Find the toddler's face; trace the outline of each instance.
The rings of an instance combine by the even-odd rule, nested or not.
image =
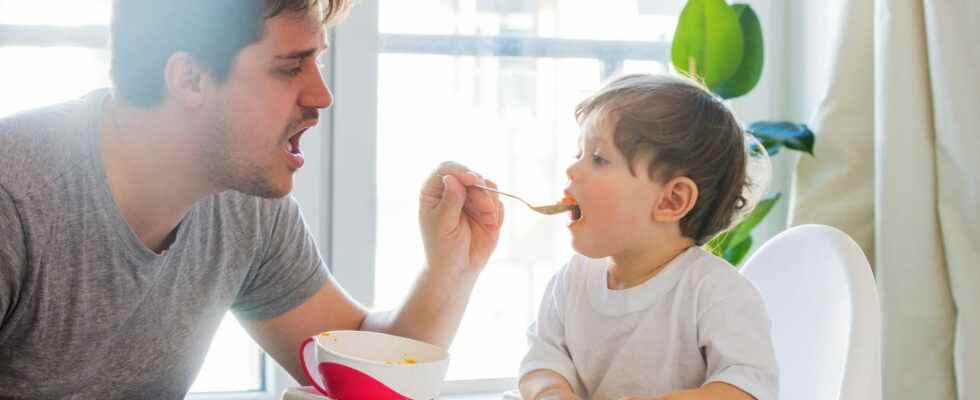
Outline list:
[[[581,122],[580,151],[574,162],[567,168],[566,173],[570,181],[565,195],[576,201],[582,213],[572,215],[572,220],[568,226],[572,235],[572,246],[579,253],[592,258],[598,258],[623,254],[648,246],[650,240],[656,233],[653,215],[654,206],[663,191],[663,185],[647,178],[647,158],[639,157],[633,162],[636,176],[632,175],[627,161],[614,144],[612,125],[591,115]]]

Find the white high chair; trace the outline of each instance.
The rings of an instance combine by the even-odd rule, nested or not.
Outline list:
[[[779,368],[779,398],[797,400],[881,400],[881,317],[875,281],[867,260],[859,246],[844,233],[832,227],[820,225],[804,225],[788,229],[769,240],[746,262],[741,271],[759,290],[772,320],[772,335]]]

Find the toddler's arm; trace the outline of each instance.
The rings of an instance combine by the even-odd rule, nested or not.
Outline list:
[[[672,393],[662,396],[653,398],[633,397],[627,397],[622,400],[756,400],[754,397],[732,385],[720,382],[711,382],[698,389],[686,390]]]
[[[526,400],[578,400],[579,398],[575,396],[570,384],[562,375],[553,371],[544,369],[539,369],[526,374],[520,379],[519,386],[522,398]]]
[[[528,351],[521,363],[519,387],[524,400],[576,400],[580,399],[576,394],[584,390],[578,379],[577,371],[565,342],[565,328],[563,319],[564,300],[567,294],[567,287],[564,274],[568,270],[568,265],[551,278],[544,293],[536,321],[529,326],[527,334],[528,342]]]
[[[725,270],[728,276],[714,275],[714,279],[706,280],[702,286],[702,301],[707,305],[701,308],[698,320],[699,344],[705,357],[707,369],[705,384],[700,388],[711,394],[717,393],[714,398],[756,398],[760,400],[773,400],[778,398],[778,369],[772,344],[769,318],[761,296],[748,280],[733,270]],[[745,393],[748,397],[731,397],[737,390]]]

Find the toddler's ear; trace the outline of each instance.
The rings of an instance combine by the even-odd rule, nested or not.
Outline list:
[[[653,211],[654,220],[666,222],[678,221],[684,217],[693,207],[697,200],[699,192],[696,183],[688,177],[680,176],[671,179],[664,184],[662,193]]]

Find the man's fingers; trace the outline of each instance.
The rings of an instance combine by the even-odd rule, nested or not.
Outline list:
[[[501,206],[497,194],[471,186],[480,185],[496,188],[496,185],[461,164],[453,162],[442,162],[428,179],[423,188],[422,198],[430,208],[434,206],[434,200],[440,198],[444,185],[443,181],[446,176],[454,177],[454,181],[464,188],[460,191],[461,199],[466,196],[462,206],[465,213],[482,225],[492,227],[501,225]]]
[[[446,227],[454,227],[458,222],[462,208],[462,204],[466,190],[458,180],[452,175],[444,175],[442,179],[443,190],[438,204],[436,210],[438,216],[439,226]]]
[[[497,211],[496,220],[498,226],[502,225],[504,216],[504,210],[502,202],[500,200],[500,196],[495,193],[490,193],[492,194],[492,198],[496,207],[496,213]],[[498,188],[497,184],[493,180],[486,180],[488,186],[492,188],[496,189]]]
[[[467,188],[467,200],[464,207],[469,215],[484,225],[488,225],[493,226],[498,224],[498,203],[494,200],[495,194],[489,192],[483,189],[471,186]]]

